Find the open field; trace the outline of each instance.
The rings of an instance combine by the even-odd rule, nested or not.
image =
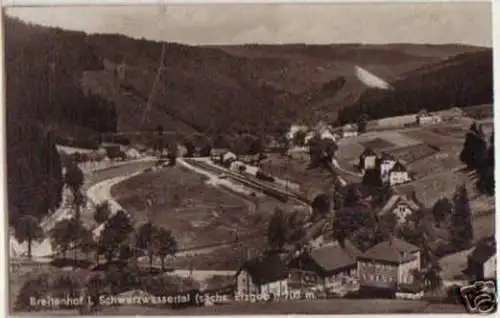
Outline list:
[[[117,177],[135,173],[144,169],[154,166],[155,163],[152,161],[136,161],[120,165],[99,170],[100,171],[91,172],[85,175],[84,190],[93,185],[105,180]]]
[[[236,240],[237,235],[243,235],[255,232],[258,228],[257,217],[249,213],[249,203],[244,201],[239,197],[205,184],[205,178],[177,166],[158,171],[141,174],[115,186],[112,190],[112,194],[120,204],[131,213],[137,224],[144,222],[148,219],[158,226],[163,226],[171,230],[178,242],[180,248],[186,248],[206,244]]]
[[[274,303],[255,303],[245,302],[214,306],[210,307],[201,307],[189,308],[182,310],[172,310],[169,308],[130,306],[114,307],[107,307],[99,314],[106,315],[125,315],[165,315],[169,314],[180,315],[221,315],[256,314],[359,314],[377,313],[379,314],[388,313],[465,313],[465,309],[462,305],[440,304],[430,304],[424,301],[376,299],[332,299],[328,300],[299,300]]]
[[[440,150],[427,144],[418,144],[393,150],[391,153],[394,157],[404,164],[409,164],[418,160],[431,156]]]
[[[267,247],[266,232],[262,231],[260,234],[251,239],[247,239],[243,242],[238,243],[232,246],[215,249],[209,253],[197,254],[190,256],[178,256],[174,257],[171,264],[173,268],[200,270],[237,270],[250,258],[257,256]]]
[[[278,155],[273,154],[261,163],[262,170],[274,176],[295,182],[299,184],[302,192],[307,195],[308,191],[312,189],[326,189],[332,187],[334,180],[327,171],[316,169],[308,169],[309,161],[303,160],[295,160],[284,158]]]
[[[415,180],[421,179],[427,177],[432,178],[434,174],[446,174],[447,172],[452,173],[451,170],[455,169],[463,165],[462,164],[457,156],[446,153],[441,152],[432,154],[414,161],[410,161],[407,167],[409,171],[411,171]]]
[[[362,142],[359,143],[365,148],[371,148],[375,150],[375,151],[393,147],[397,146],[396,145],[385,139],[380,138],[376,138],[368,141]]]

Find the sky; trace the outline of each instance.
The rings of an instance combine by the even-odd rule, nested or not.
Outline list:
[[[406,43],[446,44],[453,43],[492,47],[492,25],[491,6],[488,2],[476,3],[451,2],[445,3],[414,3],[403,3],[300,4],[172,4],[166,7],[157,6],[71,7],[20,7],[7,9],[7,14],[34,23],[93,33],[119,33],[133,37],[189,44],[193,45],[259,43],[272,44],[295,43],[325,44],[336,43],[363,43],[367,44]]]

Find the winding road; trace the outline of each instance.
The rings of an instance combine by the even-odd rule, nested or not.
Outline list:
[[[119,210],[124,210],[122,206],[111,196],[111,188],[117,184],[142,173],[145,168],[152,167],[157,159],[153,158],[145,158],[143,159],[125,162],[120,162],[107,167],[86,171],[84,188],[90,205],[94,205],[104,201],[109,201],[110,209],[112,214]],[[186,162],[182,158],[178,158],[177,163],[196,173],[202,174],[208,177],[210,182],[215,185],[220,185],[221,190],[229,192],[233,195],[241,194],[242,197],[249,195],[248,191],[225,180],[221,180],[218,176],[213,173],[195,167]],[[262,232],[246,237],[234,242],[221,243],[188,248],[189,249],[180,250],[175,257],[192,256],[213,252],[214,250],[244,243],[245,240],[257,237],[262,236]],[[54,253],[48,238],[39,243],[33,243],[32,250],[32,261],[42,263],[51,263]],[[172,272],[172,274],[183,276],[191,276],[196,279],[201,280],[208,278],[214,275],[233,275],[235,271],[207,270],[184,270],[180,269]],[[62,204],[61,208],[43,222],[43,226],[44,230],[48,231],[59,221],[70,216],[72,211],[68,203]],[[19,255],[25,252],[26,247],[18,243],[15,239],[11,237],[11,256],[15,259],[15,254]],[[139,264],[149,265],[149,260],[146,256],[138,259]],[[255,211],[256,207],[255,203],[247,199],[246,201],[250,209]],[[93,231],[94,236],[98,236],[102,230],[102,225],[97,227]],[[160,267],[160,261],[156,258],[153,262],[153,267]],[[91,217],[83,214],[93,211],[91,209],[84,209],[81,217]]]

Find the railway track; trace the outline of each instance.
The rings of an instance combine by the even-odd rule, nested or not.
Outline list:
[[[285,191],[273,185],[266,183],[263,181],[259,180],[255,177],[249,176],[247,175],[243,176],[228,169],[222,167],[218,167],[198,160],[192,160],[186,160],[192,165],[218,175],[225,174],[229,178],[246,186],[257,191],[261,192],[282,202],[287,202],[291,200],[295,201],[303,205],[309,205],[309,202],[305,200],[296,194]]]

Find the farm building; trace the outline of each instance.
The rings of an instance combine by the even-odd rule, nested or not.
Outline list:
[[[360,286],[360,291],[366,292],[378,296],[382,295],[395,296],[397,292],[408,292],[406,287],[415,283],[412,272],[420,270],[420,248],[398,238],[392,237],[374,246],[358,257],[358,274]],[[421,290],[410,292],[413,294],[420,294]]]
[[[357,288],[357,258],[362,254],[350,241],[345,241],[343,246],[338,242],[332,242],[303,253],[292,260],[289,265],[290,269],[290,285],[306,286],[312,288],[317,287],[328,290],[335,291],[339,291],[348,287],[353,288]]]
[[[246,167],[245,163],[240,161],[232,161],[229,166],[229,169],[233,171],[240,172],[244,171],[244,170]]]
[[[228,149],[218,148],[213,148],[211,151],[210,156],[212,161],[218,163],[222,163],[222,156],[230,151]]]
[[[237,160],[237,156],[234,153],[230,152],[226,152],[226,153],[222,155],[222,164],[228,167],[232,164],[231,163]]]
[[[422,109],[416,116],[416,120],[418,125],[425,125],[437,123],[441,121],[442,120],[441,117],[435,114],[433,114],[424,109]]]
[[[397,161],[395,157],[389,154],[384,152],[385,153],[382,153],[379,159],[381,179],[383,183],[389,183],[389,173],[393,168],[396,164]]]
[[[288,269],[278,254],[273,254],[250,260],[245,263],[236,274],[236,295],[248,295],[271,294],[276,297],[280,297],[288,294]]]
[[[397,161],[388,174],[388,182],[390,186],[395,186],[393,185],[402,184],[411,181],[411,179],[407,170],[399,161]]]
[[[365,148],[365,149],[361,154],[359,158],[359,168],[363,171],[376,168],[377,160],[377,155],[373,150],[372,148]]]
[[[421,204],[414,199],[403,194],[395,194],[391,196],[391,197],[381,209],[377,214],[381,216],[386,214],[391,213],[395,216],[398,223],[403,223],[408,216],[416,212],[422,208]]]
[[[342,127],[342,136],[345,137],[350,137],[357,136],[358,134],[358,129],[357,124],[347,124]]]
[[[483,280],[488,279],[496,279],[496,253],[497,255],[495,237],[489,237],[479,242],[473,252],[468,256],[466,273],[470,277],[471,281]]]

